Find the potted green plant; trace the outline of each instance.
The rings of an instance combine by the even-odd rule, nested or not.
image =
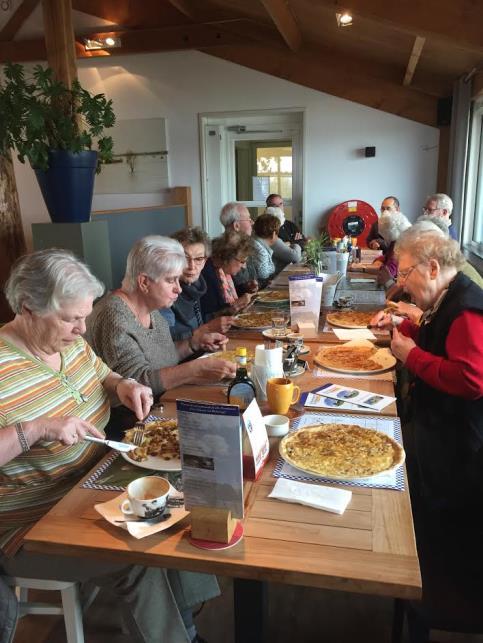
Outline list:
[[[101,163],[112,159],[112,137],[103,135],[104,129],[114,126],[115,118],[111,100],[107,100],[104,94],[90,95],[76,79],[70,88],[55,78],[52,69],[38,65],[34,67],[31,80],[27,79],[23,65],[8,63],[3,67],[4,81],[0,86],[0,154],[15,149],[21,162],[29,161],[35,172],[51,218],[55,222],[88,221],[90,217],[95,174]],[[98,150],[92,149],[96,142]]]
[[[306,244],[305,247],[306,262],[318,272],[320,272],[320,264],[321,254],[323,251],[332,250],[332,248],[329,235],[324,231],[322,231],[319,237],[310,239]]]

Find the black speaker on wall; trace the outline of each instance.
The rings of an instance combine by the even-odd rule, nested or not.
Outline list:
[[[375,157],[376,155],[376,147],[372,146],[373,147],[365,147],[365,157],[368,158]]]
[[[452,102],[452,96],[440,98],[437,103],[437,126],[440,127],[448,126],[451,124]]]

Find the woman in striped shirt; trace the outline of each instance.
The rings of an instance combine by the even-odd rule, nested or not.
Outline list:
[[[0,329],[0,569],[10,575],[62,580],[91,580],[99,586],[107,586],[117,593],[135,632],[148,632],[144,641],[165,640],[185,642],[190,640],[179,611],[217,594],[217,584],[207,592],[198,591],[205,586],[202,575],[179,574],[173,585],[187,591],[192,601],[179,600],[166,571],[64,557],[47,556],[24,551],[22,547],[23,534],[43,515],[99,460],[103,452],[97,446],[83,439],[88,434],[101,438],[110,413],[109,397],[117,398],[141,419],[147,415],[152,403],[152,393],[149,388],[111,371],[82,339],[87,315],[91,312],[93,300],[103,293],[103,285],[70,252],[55,249],[36,252],[19,259],[4,289],[15,318]],[[156,583],[157,592],[151,592],[152,583]]]

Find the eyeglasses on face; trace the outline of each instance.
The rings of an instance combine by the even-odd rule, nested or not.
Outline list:
[[[423,214],[428,215],[432,215],[442,210],[442,208],[428,208],[427,207],[423,208]]]
[[[204,264],[207,258],[206,256],[192,257],[186,254],[185,253],[185,257],[188,264],[192,263],[195,265],[200,266]]]
[[[413,271],[421,262],[418,262],[407,269],[403,271],[398,270],[397,279],[399,281],[404,281],[406,282]]]

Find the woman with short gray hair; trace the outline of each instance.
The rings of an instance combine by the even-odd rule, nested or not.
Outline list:
[[[444,235],[438,230],[415,230],[411,228],[402,234],[396,245],[396,253],[399,263],[398,283],[424,313],[418,325],[406,320],[393,331],[391,349],[395,356],[405,365],[415,378],[412,394],[412,418],[421,483],[420,489],[428,511],[434,512],[436,519],[458,514],[464,517],[466,529],[474,506],[479,506],[483,500],[483,343],[483,290],[459,271],[464,259],[457,242]],[[381,327],[393,326],[391,316],[381,312],[370,322]]]
[[[160,314],[159,309],[171,307],[181,292],[179,279],[186,265],[185,252],[182,245],[176,240],[159,236],[148,236],[136,242],[128,255],[126,273],[120,289],[109,294],[97,303],[88,321],[88,340],[95,351],[112,368],[126,377],[132,377],[151,387],[156,398],[167,390],[186,383],[193,383],[202,378],[215,381],[235,375],[235,365],[226,360],[213,357],[180,364],[182,360],[201,350],[218,350],[227,342],[227,338],[219,333],[206,332],[175,343],[171,337],[167,320]]]

